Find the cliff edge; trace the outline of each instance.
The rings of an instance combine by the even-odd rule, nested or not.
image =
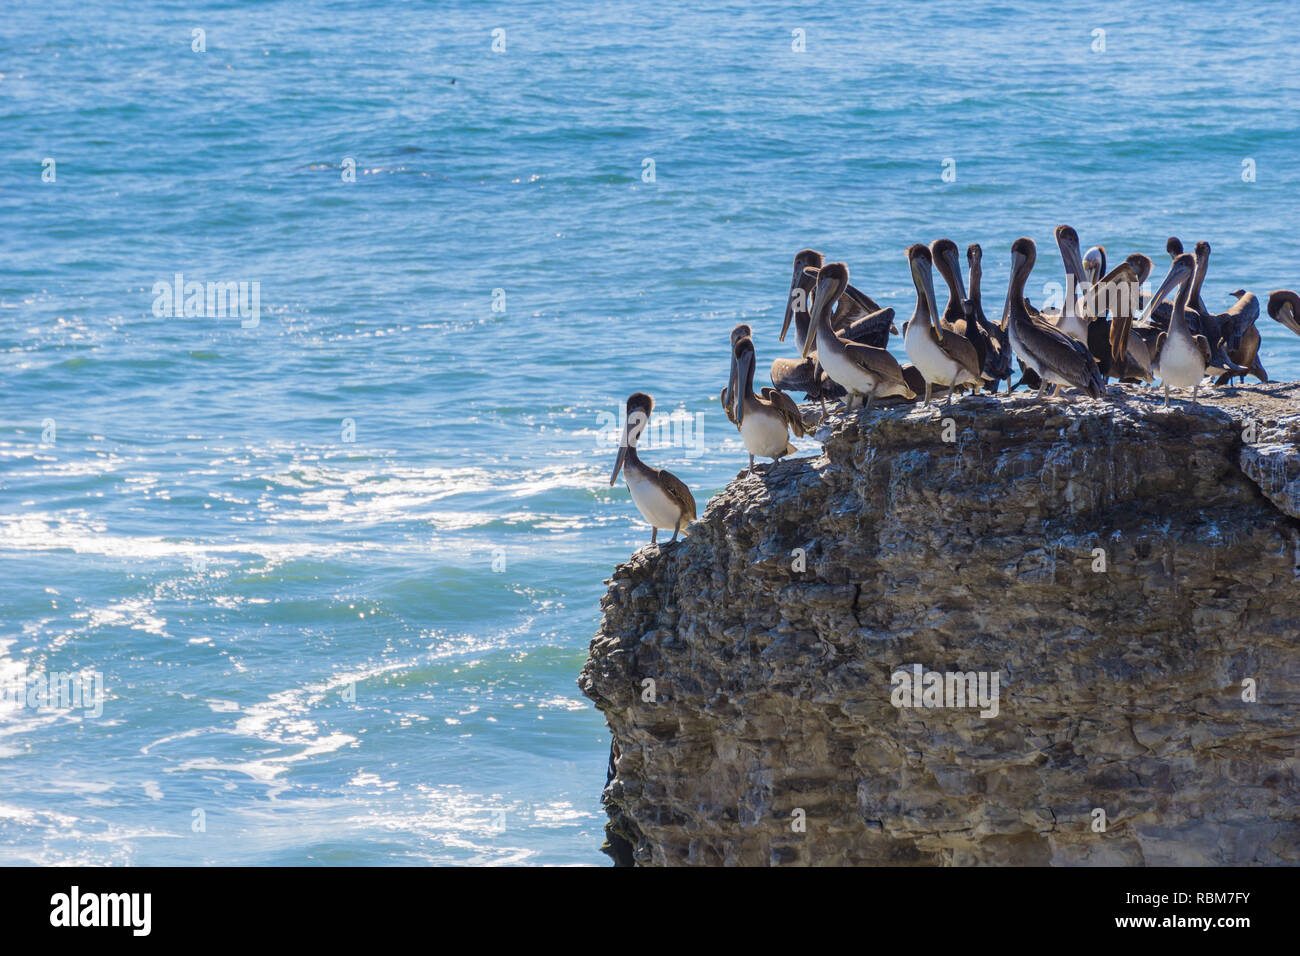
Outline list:
[[[1026,395],[967,398],[946,409],[904,405],[834,418],[823,430],[824,454],[767,465],[728,484],[681,543],[643,548],[614,570],[579,686],[606,716],[613,735],[613,775],[604,791],[609,854],[623,864],[922,864],[1297,864],[1300,849],[1300,382],[1212,389],[1199,406],[1113,386],[1108,401],[1040,402]]]

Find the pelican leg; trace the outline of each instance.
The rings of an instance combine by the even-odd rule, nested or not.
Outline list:
[[[651,545],[655,544],[657,539],[657,527],[652,526],[652,534]]]
[[[822,421],[825,421],[829,414],[826,404],[824,394],[820,394],[819,397],[821,405],[822,415]]]
[[[929,406],[931,401],[932,383],[927,380],[926,383],[925,390],[924,405]]]
[[[1164,397],[1164,401],[1163,406],[1168,408],[1169,404],[1169,398],[1170,396],[1168,383],[1167,382],[1163,384]]]
[[[681,524],[681,520],[680,515],[675,526],[673,535],[669,543],[673,543],[677,541],[678,535],[680,528]]]
[[[753,474],[755,462],[753,454],[749,454],[749,474]]]
[[[1199,382],[1193,386],[1192,404],[1197,404],[1197,396],[1199,388]]]
[[[867,395],[866,406],[866,412],[870,413],[872,406],[874,398],[874,393]]]
[[[955,389],[955,384],[950,383],[948,387],[948,392],[944,403],[944,407],[949,407],[951,403],[952,395]]]
[[[1047,383],[1045,379],[1040,378],[1040,385],[1038,389],[1036,394],[1036,398],[1041,400],[1047,385]]]

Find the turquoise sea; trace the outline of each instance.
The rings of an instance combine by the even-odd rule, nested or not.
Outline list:
[[[1300,75],[1294,64],[1300,25],[1292,4],[942,4],[311,2],[119,3],[16,0],[0,16],[0,684],[74,672],[103,680],[78,708],[0,704],[0,864],[607,864],[600,852],[608,731],[576,686],[610,568],[650,538],[621,483],[611,490],[611,426],[629,392],[645,389],[684,426],[644,455],[688,482],[702,506],[748,461],[716,398],[728,372],[727,333],[740,320],[754,326],[760,373],[793,346],[776,342],[793,254],[806,245],[849,263],[855,284],[907,317],[913,302],[903,249],[944,236],[984,245],[986,312],[1001,305],[1011,240],[1029,234],[1041,248],[1030,291],[1062,277],[1051,229],[1066,221],[1113,257],[1144,250],[1164,273],[1166,236],[1214,244],[1205,300],[1226,309],[1228,290],[1300,286]],[[257,317],[155,313],[155,300],[179,272],[186,281],[245,284]],[[1300,376],[1300,339],[1262,316],[1263,360],[1274,379]]]

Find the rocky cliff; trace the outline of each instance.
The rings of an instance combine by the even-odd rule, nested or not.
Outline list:
[[[1211,390],[1200,406],[1159,407],[1156,394],[1112,387],[1109,401],[1040,402],[1027,396],[968,398],[942,411],[908,404],[835,418],[823,428],[824,455],[778,462],[730,482],[680,544],[644,548],[614,570],[580,686],[604,713],[613,734],[615,773],[606,787],[608,851],[618,862],[644,864],[1296,864],[1300,854],[1300,383]],[[960,694],[997,691],[993,708]]]

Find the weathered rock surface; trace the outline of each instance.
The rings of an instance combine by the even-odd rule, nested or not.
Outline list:
[[[580,686],[608,718],[617,770],[605,791],[610,855],[637,864],[1296,864],[1300,856],[1300,384],[1214,389],[1199,408],[1113,387],[1110,402],[969,398],[941,411],[908,405],[833,420],[820,457],[787,460],[731,482],[679,545],[644,548],[614,571]],[[894,707],[890,675],[916,665],[938,672],[996,672],[1000,681],[999,713],[986,719],[973,708]]]

